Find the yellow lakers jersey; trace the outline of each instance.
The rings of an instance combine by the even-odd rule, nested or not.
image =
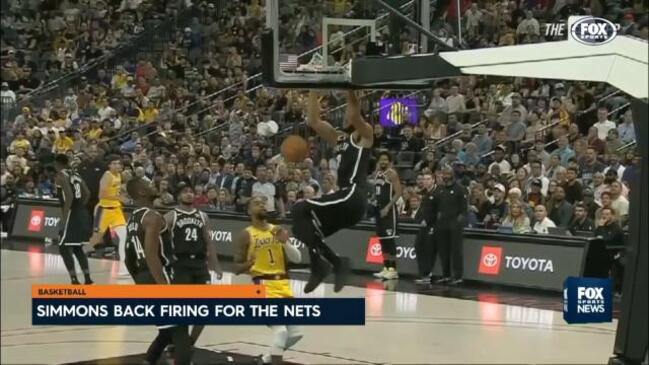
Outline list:
[[[121,188],[122,183],[120,174],[114,174],[108,171],[108,175],[110,176],[109,186],[107,187],[109,196],[120,196]],[[120,207],[123,205],[119,199],[101,199],[98,204],[103,207]]]
[[[247,227],[246,229],[250,237],[250,244],[248,250],[248,259],[254,258],[254,265],[250,268],[250,273],[253,277],[263,275],[273,275],[286,274],[286,267],[283,246],[282,242],[278,241],[272,233],[273,225],[268,223],[267,229],[263,230],[252,226]]]

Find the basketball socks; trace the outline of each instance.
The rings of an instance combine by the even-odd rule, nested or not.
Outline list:
[[[119,261],[119,275],[124,276],[129,275],[124,263],[125,257],[125,252],[126,230],[126,226],[118,226],[114,230],[118,238],[118,244],[117,242],[118,247]]]
[[[160,329],[157,336],[150,345],[146,353],[146,361],[150,364],[157,364],[159,359],[167,345],[172,342],[172,328],[168,328],[164,329]]]
[[[72,285],[78,285],[79,283],[76,273],[75,262],[74,264],[74,259],[70,251],[70,247],[62,245],[59,245],[59,252],[63,260],[65,266],[69,274],[71,281]]]
[[[73,249],[73,254],[77,259],[84,275],[84,284],[89,285],[94,283],[90,276],[88,259],[86,255],[85,255],[81,246],[74,246]]]
[[[383,261],[385,268],[391,268],[396,270],[396,260],[392,259],[386,259]]]

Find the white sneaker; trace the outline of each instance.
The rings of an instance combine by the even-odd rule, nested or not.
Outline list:
[[[385,266],[381,271],[373,274],[373,276],[377,278],[384,279],[386,274],[388,270]]]
[[[399,276],[397,271],[393,268],[388,268],[383,276],[383,279],[388,280],[393,280],[398,279]]]

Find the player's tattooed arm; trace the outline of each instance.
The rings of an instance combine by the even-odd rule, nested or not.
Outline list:
[[[217,256],[216,243],[211,239],[210,230],[210,223],[209,219],[206,214],[201,212],[203,219],[205,223],[202,230],[203,238],[207,245],[207,249],[208,269],[215,272],[217,276],[217,279],[221,279],[223,275],[223,271]]]
[[[316,92],[312,90],[309,94],[307,101],[307,125],[315,131],[319,137],[331,144],[336,145],[338,138],[338,133],[333,126],[327,122],[322,120],[321,117],[320,101]]]
[[[392,198],[388,204],[381,210],[381,216],[384,217],[389,213],[389,211],[396,203],[401,197],[403,193],[403,188],[401,184],[400,179],[397,172],[392,169],[388,169],[387,176],[391,183],[394,189],[394,194]]]
[[[237,242],[235,249],[234,262],[234,268],[233,270],[236,275],[243,273],[248,272],[250,268],[254,265],[254,257],[248,257],[248,254],[250,242],[250,236],[247,230],[243,230],[238,237]]]
[[[157,214],[147,213],[143,218],[142,222],[145,232],[145,259],[150,272],[157,284],[169,284],[164,276],[162,264],[159,257],[160,243],[160,233],[164,226],[164,219]]]
[[[360,145],[365,148],[370,148],[373,143],[373,129],[371,125],[365,121],[361,114],[361,109],[357,94],[354,90],[349,90],[347,94],[347,104],[346,117],[355,130],[361,138]]]

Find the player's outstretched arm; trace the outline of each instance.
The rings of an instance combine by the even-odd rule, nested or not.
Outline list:
[[[249,270],[254,264],[254,257],[247,257],[250,243],[250,236],[247,230],[243,230],[239,236],[237,240],[237,244],[235,249],[234,260],[234,266],[233,270],[236,275],[241,274],[249,271]]]
[[[373,142],[373,129],[371,125],[365,121],[361,114],[361,109],[357,94],[352,90],[347,91],[347,104],[346,117],[354,129],[362,138],[361,142],[363,147],[368,148],[372,146]]]
[[[320,137],[331,144],[336,144],[338,134],[333,126],[320,118],[320,102],[317,93],[311,90],[307,102],[307,125],[313,129],[317,134]]]
[[[160,243],[160,233],[165,224],[163,218],[157,214],[146,214],[142,221],[142,225],[144,226],[145,234],[144,251],[145,249],[145,259],[149,270],[157,284],[169,284],[166,279],[163,270],[162,264],[159,257]]]

